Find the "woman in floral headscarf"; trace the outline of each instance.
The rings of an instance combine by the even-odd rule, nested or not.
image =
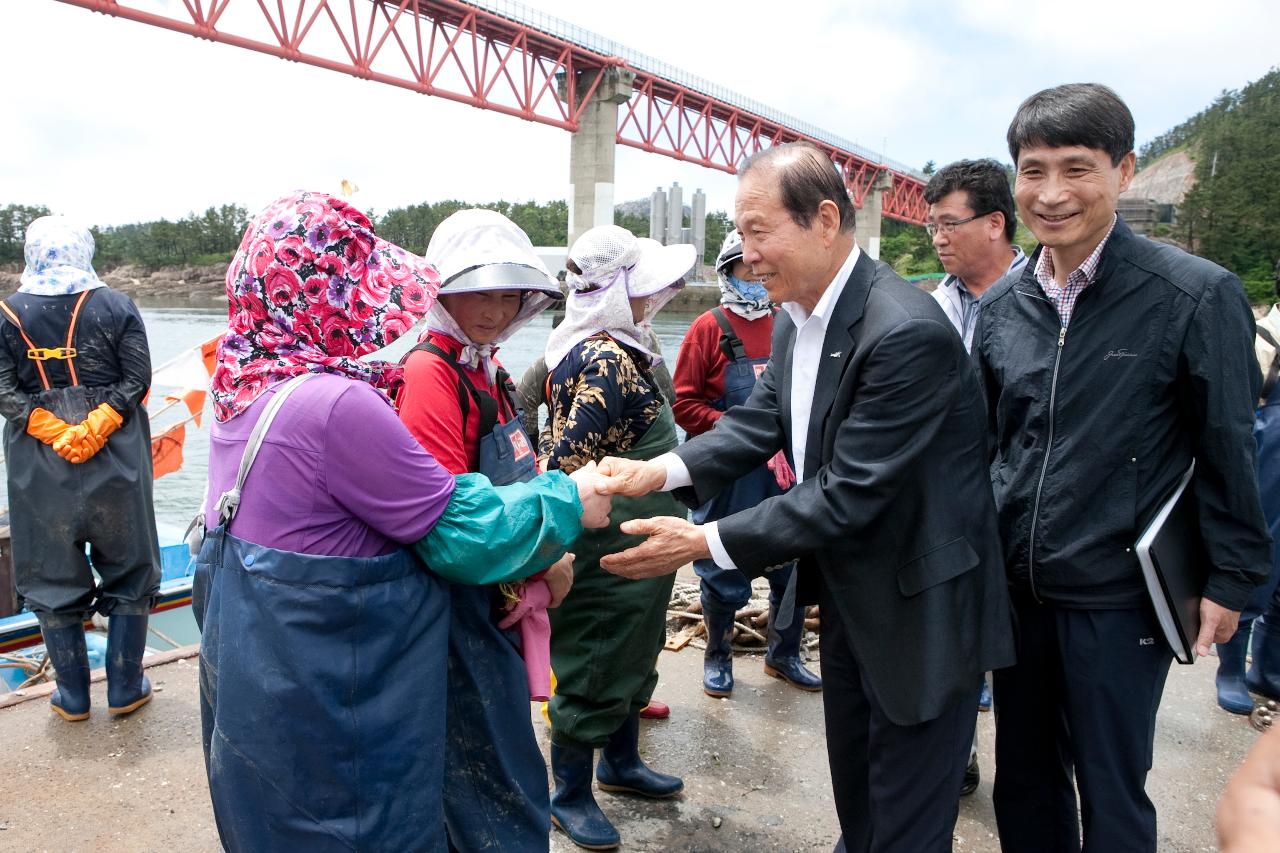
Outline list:
[[[575,481],[559,475],[497,489],[480,478],[452,477],[403,429],[387,395],[399,379],[395,365],[361,359],[406,332],[433,303],[439,280],[429,263],[377,238],[366,216],[342,201],[322,194],[297,193],[274,203],[251,223],[228,272],[229,328],[219,348],[212,386],[217,421],[212,432],[205,523],[209,529],[197,561],[193,606],[201,629],[201,718],[211,795],[222,844],[232,851],[300,849],[445,850],[441,800],[448,593],[443,583],[417,563],[406,544],[437,574],[463,584],[516,580],[556,562],[584,524],[604,523],[591,472]]]

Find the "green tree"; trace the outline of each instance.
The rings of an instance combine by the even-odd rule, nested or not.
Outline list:
[[[423,252],[441,221],[459,210],[477,208],[494,210],[509,218],[526,232],[534,246],[564,246],[567,239],[568,210],[566,202],[558,200],[542,204],[533,201],[514,203],[503,201],[480,203],[471,203],[458,200],[441,201],[391,209],[376,222],[377,233],[386,240],[416,252]]]
[[[923,227],[886,219],[882,224],[880,247],[880,258],[893,267],[899,275],[905,276],[942,272],[941,266],[931,241]]]
[[[723,211],[715,211],[707,215],[705,230],[705,248],[703,262],[709,266],[714,265],[725,237],[734,226],[729,214]]]
[[[417,253],[422,253],[439,223],[459,210],[486,205],[476,205],[457,200],[449,200],[433,203],[425,203],[389,210],[375,225],[379,235],[390,242]]]
[[[1231,270],[1247,281],[1270,282],[1280,251],[1280,69],[1276,69],[1237,92],[1227,92],[1205,113],[1197,126],[1196,184],[1183,200],[1182,217],[1189,243],[1197,252]]]
[[[24,255],[25,233],[31,221],[42,216],[49,215],[50,211],[42,205],[24,205],[10,204],[0,209],[0,263],[23,261]]]
[[[556,200],[543,204],[531,201],[511,205],[509,216],[529,237],[534,246],[561,247],[567,244],[568,206],[564,200]]]
[[[648,216],[625,213],[621,210],[615,208],[614,215],[614,224],[627,229],[638,237],[648,237],[650,233],[650,220]]]

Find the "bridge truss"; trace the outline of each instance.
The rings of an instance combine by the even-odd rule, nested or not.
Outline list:
[[[619,109],[617,143],[730,173],[752,152],[780,143],[805,139],[824,149],[839,167],[858,207],[883,173],[889,180],[881,212],[891,218],[921,225],[926,214],[922,178],[909,169],[709,85],[689,85],[675,69],[618,55],[613,43],[513,3],[490,3],[496,10],[452,0],[78,0],[58,0],[74,6],[387,84],[575,132],[585,103],[593,96],[605,69],[616,68],[636,74],[631,99]],[[581,79],[585,85],[563,85]]]

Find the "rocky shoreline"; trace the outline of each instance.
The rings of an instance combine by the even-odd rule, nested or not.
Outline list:
[[[128,295],[137,302],[175,304],[187,303],[201,307],[226,305],[225,284],[226,265],[175,267],[165,267],[153,270],[129,264],[104,271],[99,269],[99,275],[107,285]],[[716,285],[698,283],[684,288],[668,306],[667,310],[679,312],[702,312],[718,304],[719,291]],[[21,265],[7,265],[0,268],[0,297],[17,291],[20,281]]]
[[[193,305],[213,306],[226,304],[225,287],[226,264],[203,266],[165,267],[154,270],[132,265],[126,265],[107,270],[98,270],[100,277],[107,285],[128,295],[136,301],[188,302]],[[20,282],[21,266],[9,265],[0,269],[0,294],[7,295],[17,290]]]

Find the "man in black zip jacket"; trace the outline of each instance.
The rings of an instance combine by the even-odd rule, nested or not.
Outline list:
[[[994,675],[997,728],[995,806],[1002,849],[1010,853],[1082,850],[1074,781],[1079,787],[1085,852],[1156,851],[1156,813],[1143,788],[1152,760],[1155,716],[1172,657],[1151,608],[1133,545],[1158,504],[1195,459],[1195,497],[1211,567],[1202,602],[1198,654],[1230,638],[1249,592],[1266,577],[1270,564],[1269,534],[1260,508],[1251,425],[1261,379],[1252,351],[1254,320],[1238,278],[1214,264],[1133,234],[1116,212],[1118,195],[1128,186],[1135,168],[1133,115],[1115,93],[1100,84],[1071,84],[1039,92],[1022,103],[1007,133],[1017,171],[1015,196],[1020,216],[1041,243],[1021,273],[1002,278],[985,296],[973,347],[994,434],[991,472],[1018,629],[1018,663]]]

